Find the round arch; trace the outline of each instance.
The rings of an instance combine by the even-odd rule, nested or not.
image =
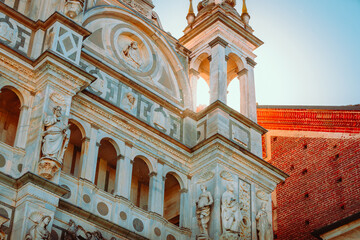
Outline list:
[[[164,96],[178,104],[183,104],[187,107],[191,107],[192,99],[190,85],[186,68],[180,67],[183,65],[178,56],[175,49],[165,36],[163,32],[159,31],[156,27],[152,25],[132,12],[124,8],[117,6],[95,6],[87,11],[84,16],[83,26],[85,26],[95,34],[98,30],[102,29],[101,24],[97,24],[103,19],[108,22],[111,18],[110,24],[117,25],[116,20],[122,21],[135,27],[151,41],[155,43],[156,47],[161,51],[165,59],[165,62],[168,62],[172,73],[170,75],[174,74],[174,83],[177,89],[177,94],[180,98],[182,92],[184,103],[182,103],[172,96]],[[92,35],[86,40],[90,41]]]

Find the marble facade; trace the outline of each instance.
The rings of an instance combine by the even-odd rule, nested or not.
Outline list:
[[[263,160],[261,136],[267,131],[257,124],[254,79],[255,56],[253,51],[263,43],[254,36],[248,22],[244,23],[234,8],[236,1],[202,1],[198,15],[190,21],[183,37],[177,40],[163,30],[151,0],[104,1],[100,0],[26,1],[2,0],[0,4],[0,90],[8,89],[16,94],[20,107],[19,113],[7,110],[19,119],[14,141],[11,145],[0,140],[0,239],[168,239],[272,239],[271,216],[271,195],[277,184],[285,180],[287,175]],[[199,76],[206,77],[210,87],[210,105],[201,112],[196,112],[195,86]],[[229,78],[240,80],[241,104],[240,113],[226,106],[226,94]],[[1,123],[2,135],[10,134]],[[210,71],[202,71],[207,63]]]

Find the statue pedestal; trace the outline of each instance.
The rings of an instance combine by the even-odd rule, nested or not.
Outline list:
[[[196,236],[196,240],[211,240],[211,238],[208,238],[210,237],[204,234],[201,234]]]
[[[238,240],[240,239],[239,234],[235,233],[225,232],[227,233],[223,233],[220,237],[220,240]]]
[[[38,168],[38,174],[42,177],[46,179],[51,180],[55,175],[61,168],[61,164],[58,162],[52,159],[46,158],[42,158],[39,163]]]

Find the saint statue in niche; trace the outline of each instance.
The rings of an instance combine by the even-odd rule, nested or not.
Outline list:
[[[25,240],[50,240],[50,233],[48,229],[47,231],[47,226],[50,224],[51,218],[50,216],[45,216],[41,218],[39,222],[35,222],[35,223],[30,229],[28,233],[25,237]]]
[[[53,116],[46,116],[44,122],[45,130],[43,134],[42,158],[40,159],[39,166],[39,175],[43,177],[51,180],[55,173],[61,168],[63,159],[64,153],[68,145],[70,137],[70,133],[69,126],[71,125],[66,125],[62,118],[62,109],[59,105],[53,108]]]
[[[259,240],[268,240],[272,239],[271,236],[271,225],[268,219],[268,215],[266,209],[266,203],[262,203],[261,207],[256,217]]]
[[[235,198],[234,189],[234,188],[233,184],[229,183],[226,188],[228,189],[223,193],[221,201],[221,212],[222,222],[223,234],[222,234],[220,239],[238,239],[238,238],[240,231],[240,224],[243,218],[241,212],[242,207],[242,203],[238,203]]]
[[[208,231],[208,223],[210,219],[211,207],[213,203],[213,199],[211,193],[207,190],[206,186],[202,184],[200,187],[202,192],[201,193],[199,197],[199,199],[196,203],[197,211],[196,209],[197,218],[200,229],[200,231],[202,235],[209,236]]]
[[[123,55],[124,59],[128,65],[137,70],[141,70],[140,67],[142,66],[143,62],[141,58],[140,53],[138,46],[138,44],[136,41],[132,41],[131,43],[126,46],[123,50]]]
[[[61,114],[62,109],[59,105],[53,108],[53,116],[47,116],[44,121],[44,126],[45,124],[46,129],[43,133],[43,142],[42,151],[43,157],[41,158],[51,159],[56,161],[62,163],[62,159],[68,143],[70,135],[69,125],[66,125],[62,119],[62,112]]]

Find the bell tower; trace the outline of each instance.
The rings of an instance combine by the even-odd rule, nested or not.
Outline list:
[[[191,51],[190,70],[190,76],[193,93],[194,104],[193,107],[196,108],[196,87],[198,79],[201,77],[208,83],[210,90],[210,104],[219,101],[227,103],[228,86],[232,80],[240,82],[240,99],[241,103],[240,112],[247,117],[256,122],[256,105],[254,75],[254,68],[256,64],[254,60],[257,56],[252,52],[264,43],[253,34],[253,30],[249,24],[250,16],[248,13],[245,0],[243,0],[242,14],[240,15],[235,8],[236,4],[236,0],[202,0],[197,7],[198,13],[195,17],[191,0],[190,5],[189,12],[187,16],[188,25],[184,31],[184,36],[180,38],[180,43]]]

